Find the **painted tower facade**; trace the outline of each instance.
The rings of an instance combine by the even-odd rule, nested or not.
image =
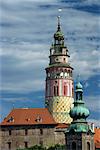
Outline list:
[[[54,42],[52,45],[50,49],[50,54],[49,58],[50,60],[49,65],[46,69],[46,80],[45,105],[51,113],[53,116],[56,122],[61,123],[69,123],[73,120],[72,119],[69,115],[70,108],[72,107],[73,100],[73,96],[74,90],[72,74],[73,68],[71,67],[69,62],[68,59],[70,57],[68,53],[68,50],[64,43],[64,36],[61,30],[60,21],[60,17],[58,17],[58,24],[56,33],[54,35]]]
[[[89,115],[89,111],[85,106],[83,99],[83,90],[82,86],[80,82],[78,82],[76,86],[76,100],[74,102],[74,106],[70,111],[70,115],[73,119],[73,120],[70,125],[65,134],[66,138],[66,146],[67,146],[66,150],[92,150],[96,149],[94,147],[94,126],[92,123],[91,126],[87,123],[86,119]]]

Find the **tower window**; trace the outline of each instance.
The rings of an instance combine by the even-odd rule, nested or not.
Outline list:
[[[58,90],[58,86],[54,86],[54,96],[58,96],[58,92],[59,94]]]
[[[57,81],[55,81],[55,84],[57,84]]]
[[[67,96],[67,86],[64,86],[64,95]]]
[[[64,62],[66,61],[65,57],[64,60],[63,58]]]
[[[78,92],[77,94],[76,92],[76,99],[78,100],[82,100],[82,92]]]
[[[58,85],[57,87],[57,97],[58,95]]]
[[[8,142],[8,149],[11,150],[11,142]]]
[[[87,150],[90,150],[90,144],[91,143],[87,142]]]
[[[72,150],[76,150],[76,143],[74,142],[72,142]]]
[[[28,142],[24,142],[25,144],[25,148],[28,148]]]

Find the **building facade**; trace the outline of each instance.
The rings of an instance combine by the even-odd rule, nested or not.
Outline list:
[[[65,139],[64,132],[62,132],[62,129],[67,127],[67,125],[59,124],[57,124],[54,120],[52,116],[46,108],[24,108],[20,109],[13,109],[9,115],[5,118],[1,124],[0,137],[0,150],[15,150],[19,148],[21,149],[30,147],[34,145],[41,145],[45,147],[49,147],[54,145],[58,143],[62,145],[65,145]]]
[[[60,18],[58,16],[58,25],[56,33],[54,35],[54,42],[52,45],[50,49],[50,54],[49,58],[50,60],[49,65],[46,69],[46,78],[45,103],[46,106],[52,115],[55,121],[59,123],[71,123],[72,120],[70,116],[69,115],[70,108],[71,108],[73,103],[74,89],[72,74],[73,74],[73,68],[71,67],[68,58],[71,56],[69,56],[67,47],[65,45],[64,40],[64,36],[61,30],[60,22]]]

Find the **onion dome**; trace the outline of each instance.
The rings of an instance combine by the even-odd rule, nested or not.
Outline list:
[[[73,131],[74,130],[76,132],[88,132],[90,130],[88,125],[86,121],[86,119],[89,115],[89,110],[85,107],[83,99],[83,94],[82,96],[83,92],[83,87],[81,83],[79,81],[76,86],[76,100],[74,102],[74,106],[70,111],[69,113],[70,115],[73,119],[72,123],[71,124],[68,129],[68,133],[69,131]]]
[[[83,118],[83,119],[88,117],[89,115],[89,111],[86,107],[82,106],[75,106],[70,112],[70,116],[75,119],[78,119]]]
[[[81,83],[79,81],[76,86],[76,101],[74,103],[74,107],[72,110],[71,108],[70,115],[74,120],[82,118],[80,119],[86,119],[89,115],[89,111],[84,105],[84,101],[82,100],[83,98],[82,94],[83,92],[83,87]]]

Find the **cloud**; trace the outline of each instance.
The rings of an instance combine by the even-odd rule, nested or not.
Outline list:
[[[79,73],[81,76],[81,78],[86,80],[92,76],[99,74],[100,64],[100,63],[99,59],[100,55],[99,51],[93,50],[91,52],[89,51],[80,51],[76,52],[78,51],[72,53],[71,56],[71,62],[73,65],[75,69],[75,75],[76,77]]]
[[[99,16],[96,9],[99,4],[99,0],[84,0],[86,1],[81,0],[80,3],[78,0],[72,1],[66,0],[66,3],[61,1],[45,0],[14,0],[16,1],[10,0],[2,1],[1,4],[2,8],[1,9],[0,32],[1,30],[0,43],[1,47],[0,49],[1,71],[2,85],[0,91],[6,93],[3,95],[4,99],[7,92],[19,94],[17,93],[27,93],[37,91],[44,90],[45,82],[45,67],[47,67],[49,63],[49,58],[48,60],[50,46],[53,40],[53,35],[56,30],[57,22],[56,16],[58,15],[58,8],[62,8],[62,12],[60,13],[61,17],[61,27],[65,35],[65,42],[69,50],[70,56],[71,54],[70,61],[71,64],[74,68],[74,78],[76,78],[77,74],[81,74],[81,80],[84,80],[88,82],[89,78],[91,81],[89,81],[89,85],[91,85],[92,79],[92,77],[99,74],[100,67],[100,63],[99,58],[100,58],[99,49],[100,47],[98,43],[100,42],[99,27]],[[89,99],[88,100],[87,104],[92,112],[99,113],[99,102],[95,103],[95,99],[100,99],[96,96],[89,96],[85,98]],[[89,11],[85,10],[90,7]],[[95,83],[97,80],[95,77]],[[16,101],[16,98],[12,100]]]
[[[49,48],[51,44],[53,39],[52,40],[53,35],[56,30],[56,23],[55,19],[58,12],[57,11],[58,8],[62,8],[63,17],[61,17],[61,21],[62,27],[66,37],[68,38],[66,42],[68,46],[69,52],[71,56],[70,61],[75,70],[74,73],[76,78],[77,74],[81,74],[82,79],[86,80],[92,76],[98,74],[99,66],[99,52],[97,48],[98,43],[99,39],[99,35],[98,28],[99,30],[98,20],[98,16],[92,15],[86,12],[82,12],[74,8],[68,8],[64,7],[64,4],[59,1],[58,4],[56,1],[54,2],[47,1],[48,7],[47,7],[46,3],[35,3],[33,6],[34,1],[24,1],[24,5],[22,1],[17,1],[14,3],[10,0],[6,2],[2,2],[2,20],[3,24],[1,25],[2,31],[1,39],[0,39],[2,47],[1,58],[2,62],[2,89],[13,89],[18,91],[17,83],[20,88],[18,89],[23,90],[26,83],[29,89],[33,88],[32,84],[34,80],[39,81],[45,80],[45,72],[44,68],[48,65]],[[37,84],[36,89],[40,89],[39,84]],[[44,5],[46,8],[51,7],[48,9],[43,9]],[[68,5],[71,5],[68,0]],[[29,87],[30,84],[30,88]]]

